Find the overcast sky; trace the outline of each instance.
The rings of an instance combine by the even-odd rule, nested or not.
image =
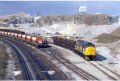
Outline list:
[[[109,14],[111,15],[120,13],[120,1],[114,1],[116,2],[112,1],[0,1],[0,15],[5,15],[13,13],[23,12],[28,13],[31,15],[34,15],[39,12],[40,13],[42,14],[40,15],[50,15],[65,14],[77,14],[79,10],[79,7],[82,6],[86,6],[87,8],[87,13],[95,13],[100,12],[105,14]]]

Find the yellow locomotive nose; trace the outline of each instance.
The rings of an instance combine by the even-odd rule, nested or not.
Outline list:
[[[91,55],[94,56],[96,55],[96,48],[94,47],[90,47],[92,46],[85,48],[84,54],[87,56]]]

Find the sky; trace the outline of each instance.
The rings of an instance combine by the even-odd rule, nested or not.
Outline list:
[[[40,13],[42,15],[52,15],[67,14],[77,14],[79,10],[79,7],[82,6],[86,6],[87,8],[87,13],[96,13],[101,12],[99,13],[107,14],[111,15],[120,13],[120,1],[0,1],[0,15],[6,15],[15,13],[24,12],[34,16],[36,13]]]

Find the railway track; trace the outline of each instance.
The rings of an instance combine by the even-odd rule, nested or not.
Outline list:
[[[91,61],[90,64],[91,64],[96,68],[103,72],[105,74],[112,80],[119,80],[120,79],[120,75],[111,70],[100,63],[95,61]]]
[[[119,80],[120,79],[120,75],[111,70],[100,63],[100,62],[97,62],[97,61],[89,61],[89,62],[87,61],[86,62],[90,63],[91,65],[93,65],[93,66],[105,74],[110,80]],[[51,48],[46,50],[50,50],[53,53],[51,54],[52,57],[54,57],[58,60],[63,64],[69,68],[73,71],[73,69],[72,68],[73,68],[73,66],[75,67],[76,70],[74,71],[74,72],[79,75],[79,73],[80,71],[77,70],[77,69],[81,69],[78,67],[74,65],[70,62],[68,60],[64,59],[64,57],[61,56],[61,54],[59,54],[59,52],[58,53],[56,49],[51,49]],[[84,79],[90,80],[91,78],[88,78],[88,77],[87,78],[82,75]],[[81,72],[83,74],[83,73],[86,73],[83,71],[83,72]],[[76,73],[75,71],[77,71]],[[48,53],[50,54],[49,52]],[[101,68],[103,68],[101,69]],[[52,55],[53,54],[53,55]],[[72,67],[72,68],[71,68]],[[78,72],[78,73],[77,73]],[[81,75],[80,75],[81,76]],[[94,79],[94,78],[93,79]]]
[[[88,63],[89,63],[102,72],[107,76],[108,76],[109,79],[114,80],[119,80],[120,79],[120,75],[111,70],[103,65],[99,62],[95,61],[88,61],[90,62],[86,61]],[[60,55],[59,53],[58,55]],[[68,62],[69,62],[69,61],[68,60]],[[103,68],[103,69],[102,70],[102,68]]]
[[[22,52],[24,51],[22,50],[16,46],[16,45],[9,41],[4,39],[3,37],[3,40],[2,38],[3,42],[7,43],[9,45],[13,48],[14,48],[15,52],[16,50],[16,54],[17,54],[22,66],[23,70],[23,71],[25,74],[25,79],[28,80],[39,80],[40,78],[39,76],[38,78],[38,74],[35,68],[33,68],[35,67],[31,65],[34,65],[28,61],[28,59],[23,55],[26,55]]]
[[[99,80],[99,79],[90,74],[83,70],[74,65],[63,57],[57,50],[52,48],[48,48],[48,49],[45,50],[48,51],[52,52],[51,53],[51,54],[52,57],[57,59],[57,60],[63,64],[68,68],[81,77],[85,80]],[[44,52],[45,52],[44,50],[43,49],[39,49]],[[46,52],[46,53],[50,54],[49,52]]]
[[[18,43],[18,41],[8,38],[4,37],[1,37],[1,40],[4,40],[2,41],[8,44],[15,49],[17,56],[18,56],[22,66],[24,75],[25,75],[25,80],[42,80],[43,78],[43,74],[45,76],[47,80],[54,80],[54,77],[52,77],[46,72],[43,73],[42,71],[46,71],[44,64],[39,58],[39,60],[34,58],[36,57],[30,52],[32,51],[28,51],[31,49],[27,49],[27,48],[24,44],[20,43]],[[41,71],[42,76],[37,72],[40,72]],[[37,64],[37,67],[40,67],[38,68],[36,68],[36,67]],[[20,47],[17,47],[18,46]],[[40,70],[37,70],[38,69]]]
[[[47,73],[47,70],[43,62],[41,61],[43,60],[37,59],[36,60],[37,56],[33,55],[33,53],[28,50],[32,50],[26,46],[25,46],[22,48],[27,50],[26,51],[30,54],[26,56],[30,57],[29,56],[33,58],[31,59],[33,59],[36,64],[37,62],[37,64],[39,68],[40,70],[41,68],[41,72],[45,72],[41,74],[45,75],[43,76],[46,76],[47,80],[53,80],[57,79],[53,77]],[[22,46],[21,44],[20,46]],[[26,49],[27,48],[29,49]],[[34,53],[35,53],[35,52],[34,51]]]
[[[32,57],[35,58],[35,56],[28,50],[25,49],[28,47],[26,47],[21,44],[16,44],[16,45],[21,47],[20,49],[14,45],[15,41],[12,41],[8,39],[7,40],[3,39],[1,39],[7,42],[5,43],[7,43],[13,47],[18,54],[18,56],[22,64],[22,66],[24,69],[24,70],[26,77],[27,80],[39,80],[41,79],[35,68],[34,64],[31,62],[32,63],[27,62],[30,60],[31,60],[31,58],[30,57]],[[56,50],[56,49],[52,47],[53,48],[46,48],[46,49],[47,52],[44,51],[46,50],[41,49],[40,50],[46,53],[48,54],[52,54],[50,55],[55,58],[60,62],[66,66],[68,68],[78,75],[82,77],[83,79],[88,80],[97,80],[99,79],[81,69],[78,67],[74,65],[63,57],[60,53],[60,52]],[[116,80],[120,79],[119,76],[120,78],[120,75],[119,75],[103,65],[98,62],[93,61],[89,62],[95,67],[101,71],[105,74],[112,80]],[[37,59],[32,59],[32,60],[33,60],[39,65],[42,70],[42,71],[46,71],[44,67],[44,66],[43,62],[42,64],[39,58],[39,60]],[[45,77],[46,75],[49,80],[53,80],[53,76],[52,78],[49,74],[45,73]],[[30,58],[28,59],[28,58],[25,58],[28,57],[29,57]],[[23,52],[26,54],[21,53]],[[22,51],[19,50],[22,49]],[[105,69],[100,69],[103,68]],[[26,56],[24,56],[25,54]],[[97,63],[97,67],[96,65]],[[105,70],[106,68],[106,72]],[[8,40],[10,41],[7,41]]]

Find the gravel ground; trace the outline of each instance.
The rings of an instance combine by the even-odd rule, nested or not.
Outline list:
[[[21,75],[22,70],[21,72],[21,66],[18,58],[16,54],[16,53],[13,48],[12,48],[8,45],[4,45],[1,41],[0,44],[0,65],[1,63],[2,67],[0,67],[0,80],[23,80],[23,75]]]
[[[6,73],[6,62],[8,58],[6,57],[8,57],[6,51],[6,49],[5,45],[1,42],[0,43],[0,80],[4,80]]]
[[[9,58],[9,61],[12,62],[11,69],[10,66],[8,70],[11,70],[10,73],[7,74],[6,79],[19,80],[23,80],[22,70],[20,62],[18,57],[14,49],[9,46],[6,47],[8,47],[8,51],[10,55],[9,56],[10,60]],[[12,73],[11,74],[11,75],[8,74]],[[23,73],[24,73],[24,72],[23,71]]]

